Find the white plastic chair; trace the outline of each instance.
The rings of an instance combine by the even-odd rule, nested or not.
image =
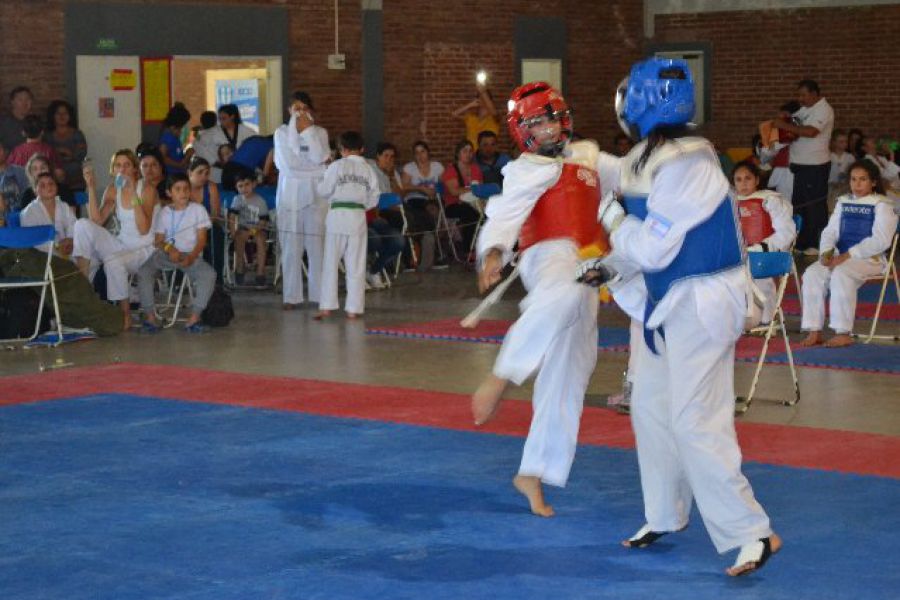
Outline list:
[[[782,304],[788,280],[791,275],[794,264],[791,252],[748,252],[751,276],[755,279],[774,277],[780,278],[777,287],[776,306],[772,319],[764,329],[764,336],[763,343],[749,391],[746,397],[737,397],[736,414],[742,414],[748,411],[752,403],[767,353],[770,340],[775,332],[776,326],[780,329],[784,342],[793,384],[793,397],[788,400],[778,400],[774,401],[787,406],[793,406],[799,402],[800,398],[799,384],[782,308]]]
[[[7,277],[0,278],[0,289],[41,288],[40,301],[34,330],[31,336],[5,339],[0,342],[9,342],[28,341],[37,337],[41,332],[39,331],[47,289],[51,291],[58,337],[57,345],[63,341],[62,325],[57,294],[55,287],[52,265],[52,252],[48,252],[43,277],[39,279]],[[20,249],[31,248],[48,242],[52,245],[55,241],[56,231],[52,225],[27,227],[8,227],[0,228],[0,248]]]

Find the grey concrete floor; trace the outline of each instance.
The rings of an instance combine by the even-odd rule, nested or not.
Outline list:
[[[131,332],[117,337],[74,344],[52,349],[0,351],[0,375],[38,373],[40,364],[72,363],[77,367],[122,362],[173,364],[237,372],[395,386],[470,394],[489,371],[499,345],[397,338],[365,334],[365,328],[463,316],[479,302],[472,272],[457,268],[425,274],[403,273],[391,289],[367,293],[365,318],[348,322],[340,312],[323,324],[312,319],[315,307],[289,312],[282,311],[280,297],[272,292],[236,292],[233,296],[237,316],[229,327],[194,336],[172,329],[151,337]],[[799,368],[802,401],[795,408],[758,400],[740,420],[857,431],[900,436],[900,379],[896,376],[810,368]],[[588,404],[603,404],[607,395],[618,392],[628,356],[602,351],[588,391]],[[766,365],[757,394],[759,398],[787,398],[790,394],[790,375],[787,366]],[[515,319],[523,290],[516,283],[486,318]],[[736,366],[737,394],[745,394],[755,365],[739,362]],[[603,308],[599,317],[602,325],[627,327],[627,319],[615,308]],[[531,391],[528,385],[510,390],[507,397],[527,401]],[[885,323],[884,328],[896,328],[896,323]]]

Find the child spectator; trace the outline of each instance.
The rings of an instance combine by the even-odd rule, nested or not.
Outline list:
[[[749,252],[788,251],[796,236],[796,228],[792,216],[792,206],[775,191],[759,189],[760,171],[751,161],[741,161],[735,166],[732,176],[733,183],[737,196],[739,215],[743,238]],[[762,318],[762,322],[767,323],[771,321],[776,308],[776,286],[772,278],[754,280],[757,286],[765,297]]]
[[[177,269],[191,279],[194,289],[192,312],[184,328],[187,333],[199,333],[206,330],[201,323],[201,316],[213,292],[215,281],[215,271],[209,264],[202,260],[201,255],[207,240],[207,231],[211,225],[207,211],[201,204],[190,201],[190,181],[185,173],[175,173],[168,177],[167,186],[170,203],[161,210],[154,226],[155,239],[153,244],[157,249],[141,267],[138,274],[138,286],[144,319],[142,330],[146,333],[156,333],[159,329],[154,308],[154,284],[160,269]]]
[[[341,134],[339,141],[341,158],[330,165],[326,170],[323,181],[317,185],[318,195],[327,199],[330,205],[325,224],[325,239],[319,312],[314,318],[320,320],[331,315],[331,311],[338,308],[338,268],[340,261],[344,260],[347,296],[344,307],[348,318],[355,319],[364,312],[366,263],[366,224],[365,211],[378,205],[379,191],[377,176],[362,156],[363,146],[362,136],[353,130]]]
[[[826,289],[830,294],[830,324],[836,335],[824,343],[825,347],[838,347],[851,345],[858,288],[869,278],[882,274],[887,267],[884,253],[889,247],[897,227],[898,218],[889,199],[881,194],[879,167],[866,160],[855,162],[849,169],[851,194],[841,196],[821,236],[819,261],[809,266],[803,276],[801,328],[810,333],[800,344],[806,348],[823,343],[822,330],[825,318],[824,308]]]
[[[244,285],[245,255],[245,246],[252,237],[256,246],[256,277],[255,282],[257,286],[263,286],[267,283],[265,274],[267,231],[269,220],[269,210],[266,202],[262,197],[255,193],[256,181],[255,173],[248,169],[244,169],[235,176],[236,187],[238,192],[229,209],[229,227],[234,241],[236,284]]]
[[[60,200],[56,181],[51,173],[44,171],[35,178],[34,186],[36,198],[29,203],[21,213],[21,223],[22,227],[45,225],[54,225],[56,232],[55,244],[45,243],[35,248],[44,252],[54,252],[57,256],[67,259],[71,256],[74,245],[73,241],[76,218],[70,206]]]
[[[215,112],[211,111],[206,111],[200,114],[200,127],[196,132],[192,146],[196,156],[203,158],[209,163],[212,164],[216,162],[218,158],[216,140],[217,126],[217,117]]]
[[[895,156],[892,148],[882,140],[877,140],[869,135],[862,138],[860,146],[864,155],[863,159],[868,161],[875,165],[879,170],[880,178],[886,183],[889,188],[894,189],[900,188],[900,167],[894,161]]]
[[[64,181],[65,173],[53,147],[43,141],[44,131],[44,122],[39,116],[32,114],[25,117],[23,124],[23,133],[26,138],[25,142],[15,147],[9,155],[8,162],[14,165],[25,166],[30,158],[35,154],[39,154],[47,158],[53,170],[53,174],[58,181]]]
[[[176,102],[169,110],[163,122],[159,140],[159,151],[163,159],[163,164],[169,173],[184,173],[189,164],[195,150],[190,148],[186,151],[182,148],[181,137],[183,129],[190,120],[191,115],[182,103]]]

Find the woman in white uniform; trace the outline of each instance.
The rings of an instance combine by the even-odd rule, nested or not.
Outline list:
[[[694,112],[694,87],[686,61],[654,58],[634,64],[629,78],[619,88],[616,113],[627,132],[640,141],[623,160],[620,184],[628,215],[614,199],[605,196],[600,208],[601,221],[611,237],[614,261],[622,280],[611,285],[615,299],[630,316],[642,322],[631,407],[641,478],[646,524],[622,544],[630,548],[644,548],[668,533],[685,529],[694,499],[717,551],[740,550],[729,575],[741,575],[760,568],[782,545],[741,471],[741,455],[734,429],[734,347],[744,327],[748,286],[734,203],[712,145],[703,138],[679,137]],[[582,266],[578,275],[591,272]]]
[[[92,282],[101,264],[104,268],[107,281],[107,298],[112,302],[118,302],[123,312],[123,326],[126,330],[130,326],[129,285],[129,275],[134,275],[153,252],[151,227],[159,208],[156,188],[152,185],[145,185],[144,180],[139,178],[138,160],[132,151],[124,149],[116,152],[111,159],[110,174],[113,178],[104,191],[102,200],[98,201],[95,186],[95,174],[91,168],[84,168],[84,175],[87,185],[89,218],[80,219],[75,223],[73,255],[81,272]],[[113,213],[119,222],[119,232],[115,236],[103,227]]]
[[[294,92],[289,110],[290,118],[288,123],[279,127],[274,134],[274,158],[279,174],[276,197],[276,211],[283,279],[283,309],[292,310],[304,302],[302,270],[304,249],[308,260],[308,300],[319,303],[326,216],[329,205],[317,194],[316,187],[323,177],[330,155],[327,130],[314,124],[312,101],[306,92]]]

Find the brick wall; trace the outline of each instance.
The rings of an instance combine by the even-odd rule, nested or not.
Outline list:
[[[656,35],[653,42],[707,42],[712,45],[711,68],[711,100],[712,118],[707,134],[724,146],[747,146],[759,122],[773,116],[780,104],[794,97],[796,82],[807,77],[816,80],[835,111],[835,125],[840,128],[858,127],[871,133],[900,133],[900,53],[897,49],[897,24],[900,20],[900,5],[754,12],[729,12],[686,15],[657,15],[655,21]]]

